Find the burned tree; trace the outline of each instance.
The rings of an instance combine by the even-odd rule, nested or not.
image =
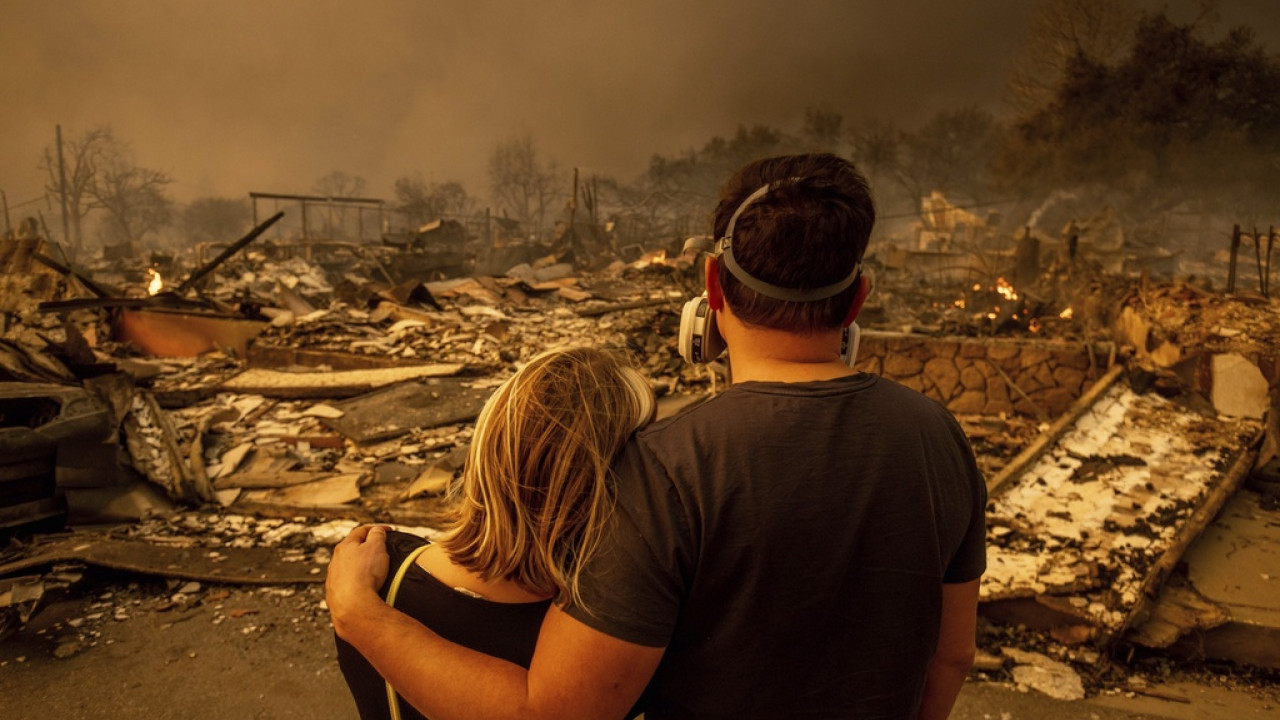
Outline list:
[[[69,225],[69,237],[65,239],[74,251],[83,244],[82,221],[96,205],[91,191],[101,158],[115,142],[110,128],[103,126],[85,131],[78,137],[63,142],[61,152],[63,161],[61,173],[59,163],[59,148],[46,146],[40,166],[47,171],[48,178],[44,189],[51,194],[62,197],[66,207]]]
[[[1114,0],[1050,0],[1039,8],[1033,17],[1025,43],[1019,54],[1010,88],[1014,105],[1025,112],[1045,104],[1054,95],[1058,81],[1075,58],[1085,58],[1095,62],[1108,63],[1118,61],[1129,48],[1137,16],[1122,3]]]
[[[450,215],[458,216],[468,214],[472,209],[474,202],[460,182],[454,181],[439,183],[425,181],[420,174],[395,179],[394,190],[397,202],[396,209],[405,214],[406,218],[415,226]]]
[[[120,142],[109,139],[102,143],[88,191],[94,202],[94,206],[103,209],[107,215],[107,224],[104,229],[104,239],[110,242],[126,242],[136,240],[167,225],[172,215],[172,202],[165,193],[165,188],[173,179],[165,172],[141,167],[135,164],[127,146]]]
[[[526,133],[500,143],[490,155],[488,169],[491,191],[495,206],[510,213],[526,228],[540,235],[546,223],[547,214],[556,198],[563,194],[556,176],[556,166],[554,162],[544,162],[540,160],[532,137]]]
[[[313,192],[330,200],[323,218],[323,235],[331,239],[345,238],[348,234],[347,229],[347,206],[343,201],[352,200],[362,200],[367,184],[363,177],[350,174],[340,170],[335,170],[317,179],[313,187]]]

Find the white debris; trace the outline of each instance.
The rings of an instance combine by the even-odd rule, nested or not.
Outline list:
[[[1084,698],[1085,694],[1082,681],[1077,673],[1068,665],[1038,653],[1007,647],[1001,649],[1002,654],[1012,659],[1017,664],[1011,671],[1014,682],[1038,691],[1050,697],[1061,700],[1079,700]]]
[[[1212,362],[1212,373],[1213,379],[1211,399],[1218,412],[1228,416],[1261,419],[1267,410],[1269,385],[1261,370],[1252,362],[1239,354],[1220,354],[1214,356]]]
[[[303,412],[303,416],[331,419],[335,419],[340,418],[345,415],[344,411],[327,404],[321,403],[315,405]]]

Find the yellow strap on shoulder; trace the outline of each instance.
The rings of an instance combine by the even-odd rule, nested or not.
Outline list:
[[[398,569],[393,579],[387,595],[386,601],[388,605],[394,607],[394,603],[401,584],[410,567],[414,564],[418,556],[430,546],[429,542],[417,548],[408,555]],[[385,682],[391,720],[401,720],[401,716],[398,695],[389,682]]]

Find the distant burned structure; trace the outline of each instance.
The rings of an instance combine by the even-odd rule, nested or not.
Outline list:
[[[259,224],[259,204],[271,203],[271,212],[278,212],[282,203],[297,206],[296,225],[283,223],[277,227],[276,237],[286,237],[290,235],[304,242],[314,240],[351,240],[359,242],[370,240],[378,241],[389,221],[384,200],[375,198],[337,197],[250,192],[253,224]]]

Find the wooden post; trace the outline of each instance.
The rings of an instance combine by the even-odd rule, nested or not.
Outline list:
[[[70,234],[68,212],[67,188],[61,126],[56,124],[56,134],[58,154],[59,174],[59,190],[61,205],[61,212],[64,235],[64,241],[70,246],[73,256],[77,254],[78,242],[73,243]]]
[[[599,206],[598,202],[599,198],[598,189],[598,177],[593,175],[591,182],[591,190],[592,200],[591,211],[592,217],[591,219],[593,226],[599,225]]]
[[[579,180],[579,169],[575,166],[573,174],[572,194],[570,202],[569,213],[568,239],[570,247],[574,254],[574,259],[576,263],[583,263],[586,259],[580,256],[578,240],[576,230],[576,213],[578,202]]]
[[[7,196],[3,190],[0,190],[0,203],[3,207],[5,226],[5,237],[12,235],[12,228],[10,220],[9,208],[7,202]]]
[[[1239,225],[1235,223],[1231,238],[1229,268],[1226,293],[1235,293],[1237,261],[1238,252],[1241,242]]]
[[[1274,226],[1270,226],[1267,238],[1268,242],[1265,264],[1266,270],[1264,278],[1264,288],[1263,292],[1265,296],[1269,297],[1271,270],[1271,260],[1272,252],[1275,240],[1275,231]]]
[[[1255,246],[1255,253],[1259,284],[1259,290],[1264,296],[1266,293],[1261,252],[1261,238],[1255,225],[1253,232],[1253,239]]]

